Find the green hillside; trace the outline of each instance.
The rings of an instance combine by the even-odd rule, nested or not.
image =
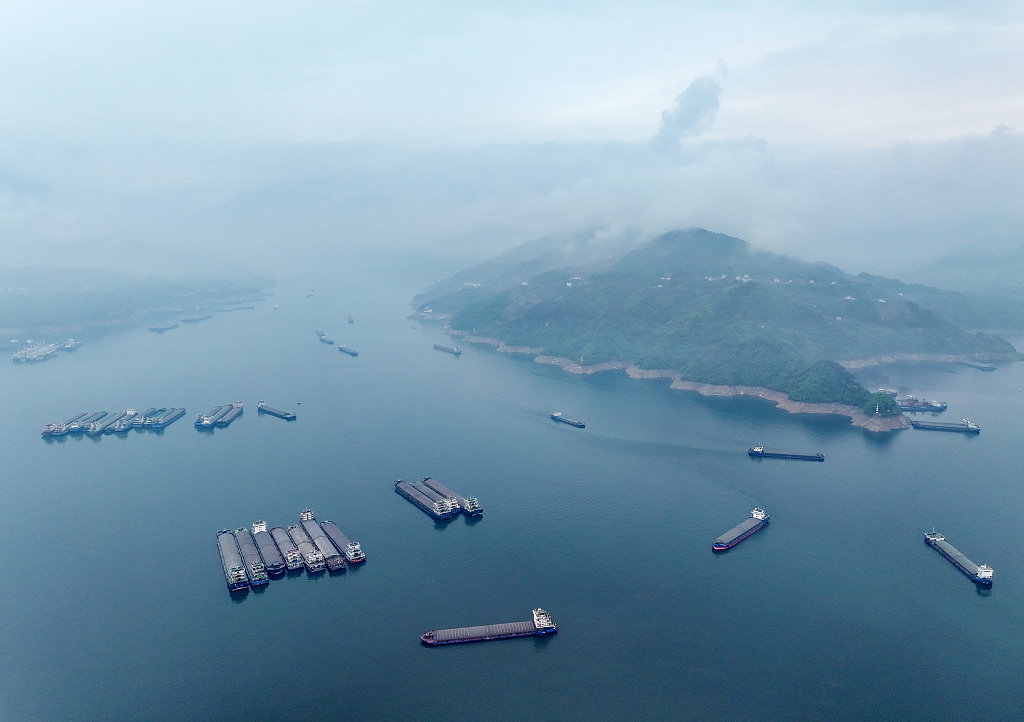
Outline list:
[[[868,392],[834,361],[897,353],[952,353],[987,359],[1015,358],[1015,348],[997,336],[968,332],[928,306],[957,306],[962,295],[868,275],[851,276],[834,267],[754,250],[745,241],[700,229],[669,232],[596,274],[571,268],[543,273],[523,284],[460,308],[451,318],[451,327],[499,339],[509,344],[543,347],[546,353],[596,363],[612,360],[635,362],[644,368],[676,368],[684,378],[705,383],[755,385],[785,392],[797,401],[832,401],[860,405],[868,402]],[[1024,308],[999,308],[999,313],[1012,319],[1017,312],[1024,328]],[[971,310],[984,326],[985,303]]]

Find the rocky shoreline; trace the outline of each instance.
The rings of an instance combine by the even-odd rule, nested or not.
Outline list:
[[[591,374],[604,371],[623,370],[633,379],[652,379],[671,378],[670,388],[686,391],[694,391],[706,396],[755,396],[775,403],[779,408],[791,413],[828,414],[851,417],[851,424],[875,432],[881,432],[911,428],[911,423],[905,415],[890,417],[869,416],[857,407],[835,403],[810,403],[793,401],[786,394],[761,387],[716,385],[684,380],[678,372],[668,369],[642,369],[633,364],[616,361],[585,365],[564,357],[542,355],[543,349],[520,346],[508,346],[498,339],[472,335],[468,332],[448,328],[444,331],[450,335],[460,337],[464,342],[491,345],[501,352],[535,354],[534,362],[556,365],[573,374]],[[910,359],[900,355],[892,360],[945,360],[958,361],[958,357]],[[876,364],[870,359],[862,362],[864,366],[845,366],[849,368],[859,368]],[[859,362],[839,362],[845,365]]]

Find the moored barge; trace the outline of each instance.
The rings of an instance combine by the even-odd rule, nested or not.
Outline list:
[[[917,411],[938,413],[946,410],[948,406],[946,402],[920,399],[914,396],[910,395],[904,398],[896,398],[897,407],[902,411]]]
[[[366,558],[360,544],[349,539],[333,521],[327,520],[320,524],[326,534],[343,555],[348,564],[353,564],[365,562]]]
[[[218,548],[229,592],[234,592],[248,589],[249,583],[244,564],[234,535],[229,530],[221,530],[217,536]]]
[[[311,510],[307,508],[301,512],[300,521],[303,528],[322,557],[325,565],[329,571],[345,571],[345,559],[327,536],[315,518]]]
[[[916,429],[957,432],[975,434],[980,433],[980,427],[969,419],[964,419],[962,423],[946,423],[934,422],[911,420],[912,427]]]
[[[427,646],[435,646],[495,640],[500,639],[556,633],[558,629],[549,614],[542,609],[538,608],[533,610],[533,620],[527,621],[428,631],[421,636],[422,643]]]
[[[284,558],[287,571],[294,571],[301,570],[304,566],[302,555],[285,529],[281,527],[274,527],[269,531],[277,547]]]
[[[463,497],[457,494],[447,487],[431,477],[426,477],[421,480],[422,485],[429,487],[442,496],[446,498],[454,498],[463,513],[469,516],[480,516],[484,512],[476,497]]]
[[[756,508],[751,511],[751,517],[713,541],[713,551],[724,551],[731,548],[769,523],[769,517],[763,509]]]
[[[585,428],[585,423],[581,421],[570,418],[563,415],[562,412],[555,412],[551,414],[551,419],[578,428]]]
[[[302,557],[307,572],[311,573],[323,571],[326,565],[324,558],[302,526],[297,524],[289,526],[287,529],[288,534],[291,538]]]
[[[959,570],[976,584],[983,587],[991,587],[992,583],[993,569],[985,565],[978,565],[970,560],[949,543],[945,541],[945,537],[934,530],[925,534],[925,543],[932,547],[947,559]]]
[[[225,411],[218,418],[214,420],[214,425],[218,428],[225,428],[231,424],[235,419],[243,413],[243,404],[240,402],[234,402],[224,407]]]
[[[814,461],[822,462],[826,459],[823,454],[819,453],[811,455],[774,452],[765,451],[763,446],[755,445],[748,450],[748,454],[753,457],[766,458],[775,458]]]
[[[437,520],[443,520],[448,519],[460,513],[457,503],[443,498],[437,500],[438,495],[434,492],[422,488],[418,488],[400,479],[394,482],[395,491],[413,503],[430,516]]]
[[[253,523],[252,528],[254,540],[265,565],[268,575],[273,576],[283,574],[286,570],[286,563],[272,536],[268,531],[266,522],[261,520]]]
[[[434,344],[433,347],[436,350],[442,351],[450,354],[458,356],[462,353],[461,349],[457,346],[448,346],[440,344]]]
[[[265,565],[253,538],[248,528],[239,528],[234,533],[249,579],[251,587],[269,584],[269,579]]]
[[[983,371],[993,371],[997,368],[995,365],[971,360],[964,360],[959,362],[960,364]]]
[[[295,420],[296,416],[294,413],[280,410],[273,407],[268,406],[265,401],[260,401],[257,405],[258,412],[268,414],[286,420]]]

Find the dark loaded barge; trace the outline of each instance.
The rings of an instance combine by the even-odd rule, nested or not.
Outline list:
[[[440,344],[434,344],[433,347],[436,350],[442,351],[454,355],[458,356],[462,353],[461,349],[457,346],[448,346]]]
[[[267,529],[267,525],[265,521],[260,520],[253,523],[252,527],[254,540],[265,565],[268,576],[279,576],[285,573],[287,564],[272,536]]]
[[[553,420],[578,428],[585,428],[585,423],[581,421],[570,418],[563,415],[562,412],[553,412],[550,417]]]
[[[269,583],[269,578],[265,565],[250,531],[246,528],[240,528],[233,532],[241,554],[251,587],[261,586]]]
[[[422,485],[428,487],[441,496],[447,499],[454,499],[462,512],[468,516],[480,516],[483,512],[483,508],[476,497],[463,497],[457,494],[444,485],[430,477],[426,477],[421,480]]]
[[[301,525],[324,560],[326,566],[329,571],[345,571],[345,559],[326,534],[315,518],[312,511],[307,508],[301,512],[300,519]]]
[[[234,592],[248,589],[249,581],[243,561],[234,535],[229,530],[221,530],[217,536],[218,548],[229,592]]]
[[[769,523],[769,517],[763,509],[755,508],[751,513],[751,517],[713,541],[713,551],[718,552],[728,550]]]
[[[975,434],[980,433],[980,427],[969,419],[964,419],[962,423],[944,423],[912,420],[910,424],[916,429],[957,432]]]
[[[343,345],[339,345],[338,348],[339,352],[349,355],[353,357],[358,357],[358,352]]]
[[[184,416],[186,412],[186,408],[177,408],[171,407],[153,410],[147,413],[142,419],[140,424],[143,428],[152,429],[163,429]]]
[[[365,562],[366,558],[359,543],[351,541],[340,529],[333,521],[327,520],[320,524],[324,532],[343,555],[348,565]]]
[[[462,512],[455,500],[442,497],[434,491],[420,482],[409,482],[399,479],[394,482],[395,491],[413,503],[436,520],[446,520]]]
[[[823,462],[825,458],[823,454],[819,453],[811,455],[774,452],[765,451],[763,446],[758,445],[750,447],[748,453],[751,457],[766,458],[774,458],[813,461]]]
[[[925,543],[932,547],[947,559],[959,570],[976,584],[983,587],[992,587],[993,568],[983,565],[977,565],[965,556],[949,543],[945,541],[945,537],[934,531],[925,534]]]
[[[297,416],[293,413],[284,411],[268,406],[265,401],[260,401],[257,406],[258,412],[261,413],[266,413],[279,418],[287,420],[295,420]]]
[[[427,646],[435,646],[485,641],[556,633],[558,629],[549,614],[542,609],[533,609],[533,620],[527,621],[428,631],[421,636],[422,643]]]

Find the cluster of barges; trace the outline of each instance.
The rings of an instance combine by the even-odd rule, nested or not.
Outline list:
[[[410,501],[430,516],[436,520],[444,520],[449,519],[459,514],[464,514],[471,517],[483,515],[483,508],[475,497],[463,497],[457,494],[444,485],[432,478],[426,477],[419,481],[407,482],[400,479],[394,482],[395,491]]]
[[[32,363],[44,361],[54,357],[61,351],[73,351],[81,346],[83,343],[70,337],[67,341],[59,343],[49,343],[28,341],[28,345],[21,348],[12,355],[12,362],[17,363]]]
[[[268,584],[271,578],[278,578],[289,572],[299,572],[304,569],[312,575],[327,570],[335,573],[345,571],[347,565],[364,563],[366,558],[359,543],[349,539],[333,521],[318,522],[310,509],[304,509],[300,515],[299,523],[284,528],[279,526],[268,529],[265,521],[254,521],[251,533],[248,528],[220,531],[217,536],[218,548],[229,592],[238,592]]]
[[[153,407],[142,413],[138,413],[132,408],[111,414],[104,411],[80,413],[60,423],[50,423],[43,426],[42,437],[47,438],[84,434],[95,436],[104,434],[123,433],[133,430],[157,430],[165,428],[185,415],[186,409],[177,407],[159,408]]]
[[[240,402],[232,402],[234,403],[214,407],[206,414],[199,414],[193,425],[198,429],[203,430],[211,430],[215,428],[225,428],[243,413],[243,404]]]

